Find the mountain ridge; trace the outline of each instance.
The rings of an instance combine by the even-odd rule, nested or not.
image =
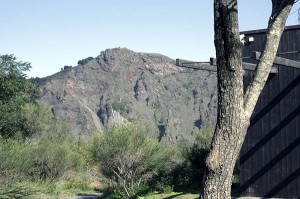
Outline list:
[[[64,117],[71,125],[71,132],[76,138],[93,133],[97,131],[102,131],[107,126],[132,121],[142,123],[150,128],[153,132],[152,137],[164,142],[171,144],[175,144],[188,138],[192,131],[197,131],[206,125],[215,123],[217,102],[216,89],[216,74],[211,71],[197,70],[179,67],[175,65],[175,60],[163,55],[154,53],[145,53],[135,52],[126,48],[115,48],[102,51],[96,58],[89,58],[85,63],[85,60],[81,60],[80,64],[74,67],[66,67],[59,72],[45,78],[37,79],[41,90],[41,95],[40,100],[51,107],[53,114]]]

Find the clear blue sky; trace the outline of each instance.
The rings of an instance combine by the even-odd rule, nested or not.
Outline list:
[[[206,61],[211,57],[215,56],[213,41],[213,0],[186,0],[182,1],[166,0],[41,0],[0,0],[1,4],[0,19],[1,28],[0,37],[0,54],[14,54],[19,60],[31,62],[32,68],[28,75],[32,77],[44,77],[57,72],[65,65],[75,66],[78,60],[91,56],[95,57],[102,51],[108,48],[121,47],[126,47],[137,52],[147,52],[160,53],[173,58],[182,58],[197,61]],[[239,0],[240,30],[260,29],[266,27],[271,8],[271,0]],[[297,12],[289,17],[287,26],[297,24]]]

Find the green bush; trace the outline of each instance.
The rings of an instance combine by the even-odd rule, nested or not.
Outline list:
[[[80,65],[84,65],[88,63],[90,61],[94,59],[93,57],[88,57],[86,58],[78,61],[79,66]]]
[[[0,198],[13,198],[26,196],[37,192],[30,185],[36,182],[49,182],[54,180],[58,181],[68,172],[73,171],[78,173],[84,169],[84,159],[78,151],[74,141],[66,138],[62,139],[58,136],[54,139],[55,136],[44,136],[38,140],[36,139],[32,141],[16,140],[9,138],[5,138],[0,137]]]
[[[172,192],[173,190],[173,186],[168,184],[166,184],[162,182],[158,181],[156,184],[155,188],[157,189],[154,191],[158,191],[159,193],[168,194]]]
[[[0,55],[0,114],[0,135],[9,138],[14,137],[21,138],[25,138],[31,136],[32,130],[27,126],[23,125],[27,118],[23,117],[22,110],[23,106],[29,103],[34,103],[40,91],[37,85],[30,81],[25,79],[26,75],[25,73],[31,68],[30,64],[26,62],[17,61],[17,58],[13,55]]]
[[[130,112],[131,110],[132,109],[123,102],[119,101],[113,101],[111,105],[113,110],[114,110],[120,113],[121,114],[125,114]]]
[[[63,176],[67,171],[72,170],[78,170],[83,166],[83,161],[78,152],[76,146],[72,140],[66,139],[62,141],[54,141],[50,139],[43,139],[32,151],[32,155],[34,167],[32,174],[35,180],[54,180],[59,178]]]
[[[10,186],[11,185],[16,182],[18,182],[26,178],[26,175],[31,171],[32,167],[30,152],[30,147],[28,143],[25,143],[20,141],[9,139],[4,139],[0,137],[0,152],[1,150],[0,157],[0,185]]]
[[[33,166],[31,159],[31,147],[29,143],[22,142],[17,140],[9,139],[3,139],[0,135],[0,194],[0,198],[19,198],[30,195],[36,191],[27,186],[25,182],[27,181],[29,174],[32,170]]]
[[[200,131],[195,135],[194,143],[190,146],[186,146],[181,149],[181,153],[185,161],[177,168],[179,172],[176,172],[178,181],[177,185],[185,187],[190,187],[199,188],[204,174],[205,168],[205,159],[209,151],[210,146],[213,134],[213,129],[211,125],[206,126]]]
[[[68,130],[68,126],[65,121],[53,116],[50,108],[37,102],[36,99],[40,92],[39,87],[29,80],[26,80],[26,73],[31,67],[29,63],[17,61],[16,57],[12,55],[0,55],[0,153],[0,198],[20,198],[32,194],[34,190],[30,188],[32,184],[61,179],[65,175],[66,171],[80,171],[84,166],[84,159],[75,144],[75,141],[67,137]],[[82,61],[88,61],[93,58],[88,58]],[[79,181],[76,186],[82,186]],[[52,183],[54,188],[56,183]],[[47,187],[52,190],[50,186]]]
[[[129,198],[134,196],[140,192],[142,188],[150,182],[150,180],[159,174],[170,160],[170,152],[156,141],[152,140],[148,136],[149,133],[147,129],[132,124],[128,124],[123,126],[117,126],[107,129],[104,134],[93,138],[91,150],[92,159],[97,163],[99,163],[101,171],[111,182],[111,187],[114,187],[115,194],[122,198]]]

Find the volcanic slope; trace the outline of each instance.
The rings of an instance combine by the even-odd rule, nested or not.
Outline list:
[[[42,91],[40,100],[50,106],[54,114],[64,117],[70,123],[71,133],[77,138],[97,131],[102,132],[106,126],[128,122],[137,122],[149,127],[153,132],[152,137],[169,144],[176,144],[183,140],[188,139],[192,131],[197,131],[207,124],[214,124],[216,119],[217,94],[216,79],[216,74],[211,71],[189,69],[176,66],[174,60],[160,54],[142,53],[134,52],[125,48],[106,49],[98,57],[82,60],[78,66],[74,67],[66,67],[56,74],[37,80],[40,86]]]

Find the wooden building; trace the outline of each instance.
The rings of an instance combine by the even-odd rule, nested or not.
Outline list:
[[[277,73],[271,73],[265,87],[259,99],[253,114],[248,132],[240,154],[240,184],[241,196],[274,198],[300,198],[300,25],[286,27],[281,39],[277,56],[287,59],[278,59],[274,67],[278,69]],[[251,58],[252,51],[261,51],[264,45],[266,30],[243,31],[241,36],[244,40],[243,55],[243,62],[253,63],[257,62]],[[255,71],[245,70],[244,82],[246,87]]]

